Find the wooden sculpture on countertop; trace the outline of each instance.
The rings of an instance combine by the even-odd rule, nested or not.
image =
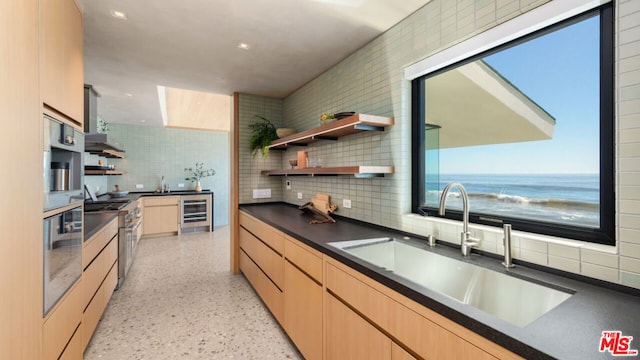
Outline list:
[[[330,196],[325,194],[317,194],[315,198],[312,198],[311,202],[306,203],[300,206],[299,209],[313,214],[322,218],[321,220],[317,219],[313,219],[309,222],[311,224],[330,223],[328,222],[336,223],[335,219],[330,216],[330,214],[337,210],[337,205],[332,205],[330,201]]]

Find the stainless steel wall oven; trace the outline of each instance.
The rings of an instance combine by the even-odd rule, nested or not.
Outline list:
[[[63,123],[47,115],[43,115],[44,134],[43,139],[43,150],[44,210],[55,209],[76,202],[82,202],[84,198],[83,188],[84,184],[83,168],[84,134],[71,126]]]
[[[43,317],[47,314],[66,292],[80,277],[82,273],[82,265],[83,221],[82,205],[59,213],[44,219],[43,226]]]
[[[64,295],[78,280],[82,273],[83,213],[83,189],[84,183],[83,168],[84,134],[73,127],[43,113],[43,193],[44,197],[43,230],[43,318],[47,315]]]

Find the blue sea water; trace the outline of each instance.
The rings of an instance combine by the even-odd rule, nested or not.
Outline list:
[[[434,189],[427,192],[428,203],[433,204],[446,184],[453,181],[461,183],[469,195],[471,212],[540,220],[582,226],[599,227],[599,174],[440,174],[438,185],[438,192],[434,190],[435,183],[427,184],[427,189]],[[461,201],[448,199],[446,208],[461,208]],[[453,188],[450,197],[459,197]]]

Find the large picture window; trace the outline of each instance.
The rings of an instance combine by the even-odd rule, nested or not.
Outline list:
[[[499,226],[508,222],[517,230],[614,245],[614,239],[613,46],[612,5],[606,5],[481,54],[413,80],[413,211],[436,216],[440,194],[447,183],[455,181],[465,186],[470,199],[470,222]],[[447,217],[461,219],[462,202],[450,198],[447,202]]]

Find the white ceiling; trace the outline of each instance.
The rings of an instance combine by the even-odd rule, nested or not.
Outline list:
[[[284,98],[418,9],[431,0],[149,0],[124,1],[120,0],[77,0],[84,13],[85,59],[85,83],[92,84],[101,96],[98,100],[98,115],[110,123],[143,124],[161,126],[162,122],[157,85],[227,95],[237,92],[280,98]],[[127,13],[128,20],[120,20],[110,14],[113,9]],[[242,50],[237,47],[240,42],[249,44],[250,50]]]

